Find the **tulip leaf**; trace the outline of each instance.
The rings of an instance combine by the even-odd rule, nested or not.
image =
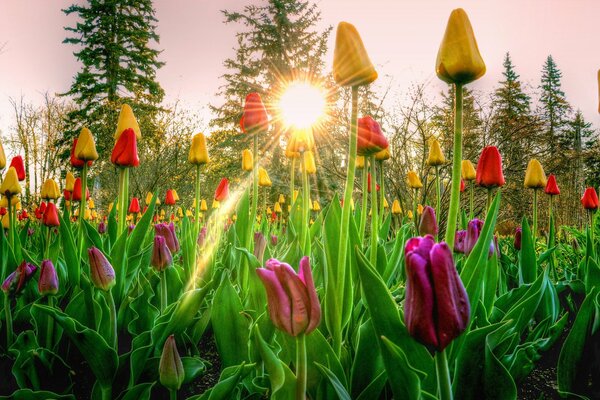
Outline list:
[[[384,369],[380,374],[376,376],[362,392],[355,398],[358,400],[367,400],[376,399],[380,398],[381,391],[382,391],[386,383],[387,379],[387,374]]]
[[[80,280],[80,272],[81,268],[79,260],[78,250],[75,245],[70,226],[71,225],[69,220],[64,218],[62,214],[59,214],[60,224],[59,228],[63,251],[63,255],[68,273],[68,281],[71,285],[76,287],[79,286]]]
[[[250,217],[249,218],[250,209],[249,192],[249,188],[243,192],[243,193],[237,204],[236,214],[237,218],[235,225],[235,230],[240,242],[244,247],[248,247],[250,243],[249,240],[249,233],[251,233],[248,226]]]
[[[253,331],[254,341],[257,347],[266,370],[268,374],[271,385],[271,396],[274,396],[284,385],[286,380],[284,368],[284,364],[282,362],[275,354],[264,340],[257,325],[255,325]]]
[[[32,307],[37,307],[42,312],[53,318],[63,329],[65,333],[79,350],[90,366],[101,386],[107,388],[111,386],[118,366],[118,359],[116,351],[106,343],[105,339],[95,331],[84,326],[80,323],[62,312],[50,307],[37,304]]]
[[[535,250],[535,246],[530,228],[528,223],[526,217],[523,217],[522,224],[522,236],[521,249],[519,261],[519,280],[521,284],[525,283],[525,284],[534,282],[537,276],[537,266]]]
[[[348,393],[346,389],[341,383],[336,375],[324,365],[315,362],[314,364],[317,368],[329,381],[334,388],[339,400],[351,400],[351,396]]]
[[[378,340],[370,318],[359,327],[356,342],[357,342],[351,370],[352,394],[354,398],[373,382],[376,377],[385,371],[381,354],[378,348]],[[376,398],[379,396],[372,396]]]
[[[63,395],[48,391],[34,391],[30,389],[20,389],[15,391],[11,395],[5,396],[0,396],[0,399],[13,400],[45,400],[49,399],[62,400],[75,400],[75,395]]]
[[[104,251],[103,244],[101,237],[96,228],[95,228],[88,222],[84,219],[83,222],[85,229],[86,236],[88,240],[91,244],[92,245]]]
[[[240,382],[253,370],[254,366],[253,364],[248,364],[242,363],[241,365],[225,368],[221,373],[218,383],[201,395],[189,397],[188,400],[228,400],[232,399],[232,394]]]
[[[390,352],[394,356],[395,362],[403,371],[399,374],[395,374],[395,378],[400,379],[400,381],[392,383],[392,388],[397,385],[402,385],[407,397],[403,397],[401,398],[414,399],[420,399],[421,391],[421,382],[424,378],[423,372],[417,370],[411,366],[405,352],[398,346],[382,335],[382,340],[384,344]],[[388,371],[388,377],[389,375],[389,369]]]
[[[148,228],[152,221],[154,215],[154,211],[156,200],[157,195],[154,194],[151,202],[139,221],[135,226],[133,230],[128,236],[129,238],[127,248],[127,254],[135,255],[141,252],[144,247],[144,239],[149,231]]]
[[[142,383],[132,387],[127,390],[121,399],[122,400],[146,400],[150,399],[152,389],[155,383],[156,382],[150,382],[148,383]]]

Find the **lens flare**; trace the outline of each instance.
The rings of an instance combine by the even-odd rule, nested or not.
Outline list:
[[[319,87],[306,82],[296,81],[289,84],[283,92],[279,100],[279,107],[284,124],[288,127],[292,127],[298,129],[307,129],[318,123],[320,119],[324,116],[326,107],[326,93]]]

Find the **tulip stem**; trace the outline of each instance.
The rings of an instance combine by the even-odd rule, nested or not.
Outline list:
[[[101,389],[102,400],[111,400],[112,398],[112,391],[111,386],[102,386]]]
[[[12,194],[11,196],[7,196],[7,201],[9,223],[8,236],[10,246],[14,249],[14,226],[13,228],[14,223],[13,208],[11,202],[12,204]]]
[[[435,166],[436,180],[436,215],[439,221],[440,218],[441,220],[441,190],[440,181],[439,166]],[[436,240],[437,238],[437,233],[436,235]]]
[[[12,344],[13,331],[12,316],[10,306],[10,298],[8,294],[5,294],[4,302],[5,314],[5,318],[7,337],[7,349],[6,347],[7,354],[9,349]],[[10,198],[9,203],[10,205]]]
[[[373,268],[377,269],[377,253],[378,235],[379,231],[378,226],[379,216],[378,211],[377,196],[377,192],[376,188],[377,184],[376,180],[377,172],[375,160],[375,155],[370,155],[371,173],[372,176],[371,183],[371,242],[370,261],[373,267]]]
[[[445,241],[452,250],[454,247],[454,243],[457,219],[460,202],[460,184],[461,174],[462,152],[462,137],[463,115],[463,84],[455,83],[455,107],[453,160],[453,164],[451,186],[451,197],[448,212],[448,216],[446,228]]]
[[[252,172],[253,176],[253,191],[252,206],[249,224],[248,241],[248,250],[252,250],[253,243],[253,238],[254,226],[256,222],[257,215],[258,197],[258,157],[258,131],[254,129],[253,134],[253,168]]]
[[[116,351],[118,351],[117,344],[117,320],[116,309],[114,299],[112,295],[112,290],[103,291],[107,303],[109,307],[110,317],[110,336],[107,341]]]
[[[177,390],[169,389],[170,399],[171,400],[177,400]]]
[[[492,201],[492,188],[488,188],[487,191],[487,197],[486,210],[485,215],[487,219],[487,213],[488,215],[489,211]]]
[[[290,198],[289,203],[293,206],[294,201],[295,181],[295,160],[296,162],[295,156],[291,158],[290,179]]]
[[[418,237],[419,231],[419,226],[417,210],[417,206],[418,198],[417,200],[418,193],[418,189],[416,188],[414,189],[413,190],[413,220],[415,228],[415,235],[417,235]]]
[[[52,343],[54,327],[54,319],[49,314],[47,322],[46,347],[48,350],[52,350]],[[47,303],[50,308],[54,307],[53,302],[53,296],[49,295],[47,297]]]
[[[303,211],[302,234],[301,244],[305,256],[310,256],[311,248],[309,233],[310,209],[310,192],[309,185],[308,174],[306,170],[306,164],[304,154],[301,154],[302,160],[302,176],[303,198]]]
[[[438,398],[441,400],[452,400],[453,398],[452,389],[449,370],[445,350],[440,351],[442,352],[437,352],[435,356],[435,362],[437,375],[438,389]]]
[[[161,314],[163,313],[167,306],[168,302],[168,289],[166,275],[166,268],[162,273],[160,277],[161,287],[161,296],[160,301],[161,299]]]
[[[51,229],[53,229],[49,226],[47,226],[46,229],[46,242],[44,252],[44,257],[45,259],[49,258],[49,249],[51,237]]]
[[[120,171],[119,182],[119,193],[118,204],[119,208],[118,213],[119,218],[118,225],[118,233],[119,235],[125,230],[126,226],[127,204],[126,204],[128,197],[129,171],[129,167],[121,167]]]
[[[345,186],[344,197],[340,227],[338,254],[339,255],[338,262],[337,276],[335,280],[337,287],[334,288],[340,293],[345,293],[344,285],[348,284],[346,275],[349,268],[347,267],[348,241],[348,237],[351,209],[353,191],[354,187],[357,145],[358,96],[358,86],[352,86],[352,92],[351,121],[349,140],[349,149],[347,171],[347,178]],[[342,340],[342,326],[335,326],[333,333],[333,347],[336,354],[340,356]],[[342,307],[345,302],[343,296],[336,296],[336,309],[338,320],[341,324],[341,315]]]
[[[201,203],[200,196],[200,165],[196,166],[195,189],[195,219],[196,217],[195,224],[195,239],[197,243],[197,239],[200,229],[200,201]],[[194,261],[197,257],[194,255]],[[197,255],[197,252],[193,253]],[[194,265],[195,267],[195,262]]]
[[[533,237],[534,249],[535,247],[536,239],[537,235],[538,215],[537,207],[538,197],[538,189],[534,189],[533,192],[533,230],[532,235],[533,233]]]
[[[87,180],[87,161],[85,161],[82,168],[81,177],[81,195],[78,220],[79,226],[79,246],[78,257],[81,261],[84,245],[84,221],[86,206]]]
[[[360,225],[360,229],[361,247],[364,241],[366,225],[367,212],[368,202],[368,167],[369,159],[365,157],[365,164],[363,167],[361,178],[362,196],[362,203]]]
[[[297,355],[296,360],[296,400],[304,400],[306,397],[307,375],[307,362],[306,345],[305,334],[299,334],[296,339],[296,343],[297,347],[296,351]]]
[[[474,189],[473,180],[470,180],[469,182],[470,192],[469,197],[470,195],[470,215],[469,220],[472,220],[474,217]]]
[[[384,208],[385,196],[385,181],[383,165],[383,161],[378,161],[379,167],[380,177],[379,182],[380,180],[380,189],[379,204],[380,220],[380,224],[383,225],[384,219],[384,214],[385,206]]]

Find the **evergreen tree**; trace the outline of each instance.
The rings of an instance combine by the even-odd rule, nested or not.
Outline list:
[[[144,136],[149,138],[157,134],[154,119],[164,95],[164,91],[156,80],[156,71],[165,64],[157,59],[161,52],[153,47],[160,41],[155,31],[157,22],[151,0],[89,0],[86,5],[74,4],[62,11],[67,15],[76,15],[78,20],[74,27],[64,27],[71,35],[62,42],[78,46],[74,54],[82,66],[75,76],[70,88],[64,95],[72,97],[78,108],[68,114],[67,131],[62,143],[64,151],[68,151],[72,137],[78,133],[82,126],[88,126],[96,137],[98,149],[101,153],[107,154],[113,144],[113,135],[120,106],[124,103],[130,104],[139,120]]]

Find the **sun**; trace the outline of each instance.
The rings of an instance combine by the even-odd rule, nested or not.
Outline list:
[[[305,81],[292,81],[284,89],[278,103],[282,121],[286,127],[298,129],[307,129],[317,124],[324,117],[326,109],[326,94],[324,90],[318,86]]]

